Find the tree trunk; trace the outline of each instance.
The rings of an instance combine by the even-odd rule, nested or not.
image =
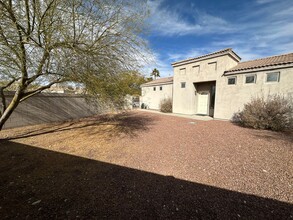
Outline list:
[[[15,109],[18,105],[20,100],[20,93],[21,92],[17,91],[14,96],[11,102],[10,102],[8,106],[3,113],[0,119],[0,131],[1,131],[5,123],[11,115]]]

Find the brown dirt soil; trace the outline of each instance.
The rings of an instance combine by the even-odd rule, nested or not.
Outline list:
[[[199,219],[293,219],[293,134],[289,132],[280,133],[242,128],[225,121],[197,121],[189,119],[137,111],[112,115],[104,115],[63,123],[58,123],[18,128],[0,131],[0,219],[98,219],[102,218],[113,219]]]

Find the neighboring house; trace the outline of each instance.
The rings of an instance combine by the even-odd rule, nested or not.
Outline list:
[[[83,89],[79,87],[66,86],[66,85],[59,84],[55,84],[53,85],[48,89],[43,91],[43,93],[64,93],[77,94],[81,94],[83,93]]]
[[[43,91],[46,93],[65,93],[66,88],[62,85],[58,84],[55,84],[53,85],[48,89]]]
[[[241,58],[230,48],[209,54],[173,63],[174,72],[173,85],[173,113],[191,114],[208,115],[215,118],[224,119],[231,119],[234,113],[242,109],[245,103],[249,102],[252,97],[260,96],[264,96],[276,94],[282,94],[286,96],[293,95],[293,53],[275,56],[244,62],[240,62]],[[152,93],[147,96],[152,97]],[[157,99],[157,97],[152,98]]]
[[[162,78],[151,81],[141,85],[141,90],[140,105],[144,104],[147,108],[156,110],[160,109],[160,102],[165,99],[172,98],[173,81],[173,77],[168,77],[166,78]]]

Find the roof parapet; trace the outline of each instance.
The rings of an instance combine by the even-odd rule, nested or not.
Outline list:
[[[190,58],[183,60],[172,63],[171,65],[174,67],[199,61],[204,60],[221,56],[225,55],[229,55],[235,60],[238,62],[240,62],[241,58],[231,49],[233,48],[225,48],[227,49],[220,50],[215,52],[200,56],[194,58]]]

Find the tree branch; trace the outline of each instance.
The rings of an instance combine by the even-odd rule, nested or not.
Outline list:
[[[31,22],[30,18],[29,5],[29,1],[27,0],[25,0],[26,17],[27,21],[27,28],[26,32],[28,36],[30,35],[31,31],[31,25],[30,21]]]
[[[20,79],[21,78],[15,78],[13,79],[4,86],[1,86],[0,89],[0,93],[2,104],[2,111],[0,112],[1,116],[2,114],[6,109],[7,107],[6,102],[6,98],[4,92],[4,90],[10,86],[16,81]]]
[[[25,45],[24,44],[22,32],[26,33],[25,32],[25,29],[18,23],[12,7],[12,4],[9,5],[11,6],[8,6],[4,3],[1,0],[0,3],[6,9],[10,16],[10,18],[13,22],[16,28],[18,36],[18,43],[21,51],[20,60],[22,64],[22,84],[24,84],[26,80],[28,75],[27,70],[27,61]]]
[[[40,62],[37,70],[35,75],[29,78],[28,79],[26,83],[27,86],[34,81],[39,77],[43,75],[42,71],[43,67],[46,62],[47,59],[50,55],[48,50],[45,50],[43,54],[43,56]]]
[[[57,80],[52,82],[47,85],[43,86],[40,87],[34,90],[26,92],[23,94],[21,100],[20,98],[20,102],[22,102],[27,99],[37,94],[42,92],[42,91],[51,87],[52,85],[63,82],[63,80],[59,79]]]

